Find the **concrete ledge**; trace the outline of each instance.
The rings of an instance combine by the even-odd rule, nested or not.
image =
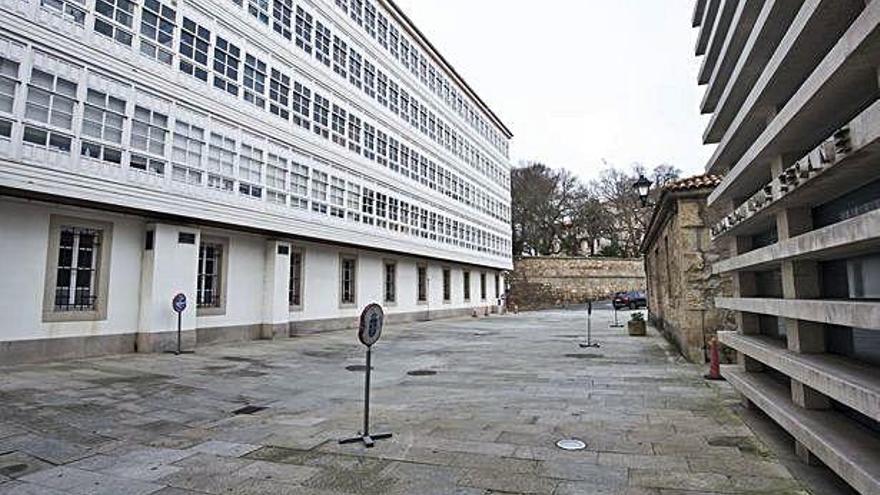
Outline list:
[[[715,263],[711,271],[716,274],[741,270],[753,270],[777,264],[785,260],[804,258],[815,259],[838,258],[849,253],[861,253],[880,246],[880,210],[874,210],[844,221],[811,231],[807,233]]]
[[[58,360],[77,359],[112,354],[131,353],[136,351],[136,338],[134,332],[121,334],[25,340],[0,342],[0,365],[12,365],[43,362]]]
[[[735,388],[802,444],[859,492],[865,494],[880,494],[880,441],[874,432],[832,410],[810,410],[798,407],[791,401],[789,388],[774,381],[761,373],[747,373],[734,366],[724,366],[721,373]]]
[[[811,387],[875,420],[880,422],[880,377],[877,372],[877,368],[840,356],[829,354],[800,354],[787,350],[777,341],[768,337],[745,335],[734,332],[719,332],[720,342]]]
[[[794,319],[837,325],[876,330],[880,330],[880,303],[876,302],[795,299],[751,298],[735,298],[719,297],[715,299],[715,307],[744,312],[770,315]]]
[[[171,331],[148,333],[140,333],[136,334],[136,352],[148,353],[172,351],[177,349],[177,330]],[[197,334],[195,329],[185,330],[181,332],[181,349],[188,350],[195,348],[197,341]],[[127,353],[132,351],[123,351]]]
[[[699,26],[700,27],[695,48],[695,54],[698,56],[704,55],[708,46],[710,38],[715,26],[715,21],[718,11],[720,3],[720,0],[707,0],[708,4],[705,9],[703,18]]]
[[[708,49],[703,59],[698,75],[698,84],[702,85],[708,83],[712,74],[713,74],[721,54],[721,51],[725,44],[731,23],[738,6],[738,0],[721,0],[724,2],[719,14],[709,42]]]

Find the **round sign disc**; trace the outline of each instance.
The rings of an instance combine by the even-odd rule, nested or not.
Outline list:
[[[175,312],[181,313],[186,309],[187,305],[187,299],[184,293],[178,293],[173,297],[172,302],[172,307]]]
[[[379,340],[384,322],[384,311],[380,305],[374,303],[367,306],[361,313],[358,335],[359,340],[366,346],[371,346]]]
[[[558,447],[564,450],[581,450],[586,448],[586,444],[582,441],[577,439],[562,439],[564,440],[559,440],[556,444]]]

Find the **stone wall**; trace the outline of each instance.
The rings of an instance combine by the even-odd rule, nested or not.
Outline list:
[[[707,344],[717,331],[735,329],[733,312],[714,308],[714,297],[732,294],[730,277],[714,275],[711,271],[712,264],[724,257],[721,248],[712,244],[708,227],[713,222],[706,210],[706,197],[711,190],[707,190],[704,194],[671,195],[666,198],[665,211],[654,217],[653,223],[659,223],[643,248],[645,258],[648,292],[649,321],[691,361],[699,363],[705,362],[707,355]]]
[[[571,257],[530,257],[516,260],[510,278],[509,304],[516,304],[521,310],[550,308],[566,304],[582,303],[589,299],[604,299],[616,291],[645,289],[644,265],[641,259],[596,258]]]

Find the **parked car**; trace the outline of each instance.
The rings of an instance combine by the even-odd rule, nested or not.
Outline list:
[[[612,303],[614,308],[617,310],[624,308],[635,309],[647,307],[647,300],[644,292],[640,291],[626,291],[615,293]]]

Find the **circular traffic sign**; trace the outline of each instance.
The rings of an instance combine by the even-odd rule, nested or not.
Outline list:
[[[366,346],[369,347],[376,343],[380,337],[384,321],[384,312],[382,308],[379,304],[373,303],[365,307],[361,314],[358,335],[359,340]]]
[[[187,299],[184,293],[178,293],[173,297],[172,302],[172,307],[174,311],[178,313],[182,313],[186,309],[187,305]]]

